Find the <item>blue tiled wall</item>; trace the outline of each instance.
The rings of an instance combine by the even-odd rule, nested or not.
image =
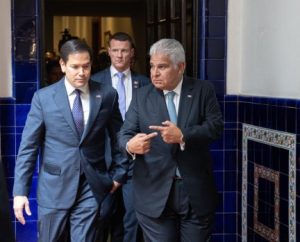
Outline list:
[[[216,217],[216,224],[213,234],[213,242],[233,242],[241,240],[241,150],[241,123],[246,123],[277,130],[285,131],[297,134],[297,142],[300,133],[300,127],[297,123],[297,118],[300,114],[300,102],[295,100],[267,98],[232,96],[225,95],[226,45],[226,34],[227,0],[199,0],[200,15],[199,33],[199,78],[210,80],[214,83],[225,121],[225,128],[223,137],[211,147],[214,160],[214,171],[220,196],[220,201]],[[2,146],[1,150],[7,178],[8,188],[11,195],[14,172],[14,164],[22,131],[30,105],[33,92],[39,88],[40,72],[40,54],[39,49],[40,23],[39,19],[41,12],[38,0],[14,0],[12,4],[13,26],[13,62],[14,94],[13,98],[0,99],[0,118]],[[36,241],[36,198],[35,187],[37,179],[35,175],[30,200],[33,214],[25,227],[13,221],[13,227],[17,241],[32,242]],[[300,231],[300,213],[297,209],[297,230]],[[300,186],[297,186],[297,204],[300,204]],[[297,176],[300,176],[299,161],[298,157],[297,166]],[[299,151],[300,146],[296,143]],[[297,239],[300,241],[299,233]]]
[[[13,0],[11,4],[12,6],[12,48],[13,70],[13,97],[9,98],[0,98],[0,120],[2,147],[1,146],[2,159],[4,166],[4,170],[6,174],[11,208],[12,206],[12,188],[14,173],[14,165],[23,127],[25,123],[26,117],[29,110],[33,92],[39,88],[40,72],[40,58],[41,54],[39,51],[40,24],[39,17],[41,13],[40,8],[40,1],[36,0]],[[30,200],[31,210],[33,214],[31,217],[27,217],[27,222],[26,227],[16,222],[12,211],[13,224],[12,224],[17,242],[34,242],[37,236],[36,221],[37,223],[36,202],[36,191],[37,177],[35,173],[31,194],[29,198]]]
[[[239,125],[237,130],[238,142],[238,162],[238,199],[239,203],[238,210],[239,217],[238,224],[238,235],[241,236],[241,196],[242,158],[242,149],[241,145],[242,135],[242,124],[245,123],[274,130],[296,134],[297,139],[296,154],[296,177],[299,178],[300,172],[300,161],[299,157],[300,143],[299,144],[300,127],[297,120],[300,114],[300,100],[258,97],[230,96],[225,96],[225,107],[229,109],[235,109],[237,107]],[[287,193],[289,186],[288,157],[286,152],[276,153],[276,155],[274,150],[270,151],[270,147],[259,147],[264,156],[263,158],[264,162],[268,162],[268,167],[273,167],[274,170],[279,170],[281,178],[288,178],[286,179],[281,179],[280,184],[281,191],[280,200],[287,200]],[[280,241],[288,241],[288,212],[287,208],[284,208],[284,202],[281,201],[280,216]],[[296,186],[296,232],[300,230],[300,215],[299,211],[300,199],[300,191],[299,186]],[[254,235],[254,241],[260,242],[265,240]],[[300,241],[300,234],[298,232],[297,237],[297,241]],[[262,158],[259,157],[255,159],[258,161]],[[287,164],[280,164],[280,162],[284,162]],[[235,103],[231,101],[235,99]]]
[[[199,78],[204,79],[208,79],[214,83],[217,94],[223,113],[225,126],[223,138],[211,146],[214,159],[214,171],[216,179],[216,183],[220,194],[220,204],[217,212],[215,229],[213,235],[213,241],[227,242],[241,241],[241,189],[242,159],[241,154],[242,128],[242,124],[246,123],[258,126],[297,134],[297,150],[299,150],[299,138],[300,126],[297,125],[297,117],[299,117],[300,100],[296,100],[272,98],[235,96],[226,95],[226,83],[225,79],[226,65],[226,30],[227,8],[227,0],[205,0],[199,1],[201,17],[199,43],[200,54]],[[300,217],[299,208],[296,217],[297,225],[297,231],[300,231]],[[297,193],[296,204],[300,205],[300,186],[297,186]],[[281,234],[281,238],[288,239],[287,229],[282,229]],[[299,156],[297,152],[297,177],[299,177]],[[287,225],[283,218],[281,222],[281,228],[287,228]],[[283,181],[281,186],[288,187],[287,181]],[[256,238],[252,241],[265,241]],[[300,240],[299,232],[296,239]],[[271,159],[271,154],[267,158]]]
[[[223,137],[212,145],[211,149],[214,161],[214,172],[220,200],[216,216],[216,225],[213,234],[213,241],[232,242],[237,241],[237,219],[238,215],[237,188],[237,138],[236,134],[237,124],[237,104],[235,99],[231,100],[232,104],[229,108],[224,105],[225,83],[226,51],[226,30],[227,8],[227,0],[204,0],[199,2],[201,16],[199,26],[199,47],[200,51],[199,56],[199,78],[209,80],[214,84],[219,102],[223,113],[225,124],[225,128]]]

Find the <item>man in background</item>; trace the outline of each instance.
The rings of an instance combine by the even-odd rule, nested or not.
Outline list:
[[[145,242],[152,242],[156,241],[167,242],[187,241],[192,242],[206,242],[210,241],[217,199],[217,193],[215,188],[212,170],[212,162],[209,152],[210,144],[221,136],[223,128],[222,117],[213,86],[209,82],[184,76],[185,66],[185,52],[181,44],[173,39],[161,39],[152,45],[150,49],[150,71],[152,84],[138,90],[127,113],[124,123],[119,133],[119,139],[120,146],[124,153],[134,158],[133,179],[134,202],[138,221],[143,231]]]
[[[134,56],[134,46],[132,38],[126,33],[122,32],[118,32],[110,36],[108,44],[108,51],[111,61],[111,66],[108,68],[93,75],[92,79],[101,83],[110,85],[118,91],[119,99],[119,108],[124,121],[126,111],[127,111],[132,99],[135,95],[137,89],[150,83],[149,79],[145,76],[135,73],[130,69]],[[112,242],[133,242],[137,241],[138,224],[133,206],[132,177],[132,161],[130,164],[126,181],[115,194],[111,194],[103,203],[100,215],[102,223],[100,223],[110,227],[111,239]],[[107,165],[110,166],[112,162],[110,151],[111,147],[108,145],[106,149],[106,157]],[[106,242],[107,238],[108,228],[103,231],[101,240]],[[122,211],[122,207],[124,207],[124,211]]]
[[[116,150],[116,135],[122,124],[122,120],[118,106],[117,92],[111,87],[90,80],[92,60],[92,52],[85,42],[78,39],[65,41],[60,50],[60,62],[61,68],[65,75],[60,81],[37,91],[33,97],[30,111],[28,115],[24,129],[15,167],[15,176],[13,192],[14,200],[14,212],[17,219],[21,224],[26,224],[26,219],[23,210],[30,216],[31,215],[29,199],[28,200],[31,182],[39,154],[41,158],[39,166],[37,193],[38,211],[38,233],[40,242],[66,241],[65,235],[69,236],[71,242],[83,241],[88,242],[94,242],[97,236],[99,212],[99,208],[103,200],[108,193],[113,193],[122,183],[127,170],[127,160]],[[112,150],[112,156],[115,162],[110,172],[106,169],[105,160],[105,135],[106,131],[110,138]]]
[[[59,81],[64,75],[64,73],[62,72],[60,64],[58,59],[52,59],[54,60],[49,60],[46,64],[46,81],[47,85],[50,85],[55,83]]]

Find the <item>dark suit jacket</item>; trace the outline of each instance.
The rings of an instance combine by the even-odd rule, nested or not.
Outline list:
[[[37,91],[34,95],[23,133],[15,168],[15,172],[14,195],[23,195],[28,196],[31,180],[33,174],[39,151],[40,149],[41,159],[39,169],[38,192],[38,204],[48,208],[67,209],[71,207],[75,201],[80,177],[80,165],[83,171],[96,199],[100,203],[111,188],[112,184],[112,179],[117,181],[122,182],[125,176],[127,168],[123,163],[127,161],[115,148],[113,151],[113,157],[117,162],[111,174],[107,172],[104,155],[105,147],[105,130],[108,129],[113,148],[116,141],[116,134],[122,124],[122,119],[118,107],[118,99],[117,92],[111,87],[97,83],[89,80],[90,100],[90,115],[82,137],[80,138],[77,132],[73,119],[66,90],[63,79],[57,83]]]
[[[185,150],[181,152],[179,144],[168,144],[163,141],[160,135],[152,139],[150,152],[144,155],[137,155],[134,165],[133,172],[134,198],[136,211],[151,217],[159,217],[164,209],[171,187],[175,173],[176,166],[178,166],[187,193],[192,207],[199,216],[207,214],[214,211],[216,205],[217,197],[211,165],[211,160],[209,152],[209,144],[220,136],[223,128],[223,124],[219,107],[214,91],[213,86],[206,81],[202,81],[184,77],[180,100],[178,118],[178,126],[184,134],[185,146]],[[131,106],[127,113],[126,119],[119,133],[119,140],[120,146],[124,153],[126,152],[126,144],[128,140],[138,133],[149,133],[154,131],[149,129],[149,125],[161,125],[162,122],[169,119],[163,91],[156,89],[154,86],[150,85],[137,90],[136,97],[132,100]]]
[[[132,71],[131,70],[132,88],[132,98],[134,97],[137,89],[150,83],[150,79],[145,76]],[[95,81],[112,86],[112,82],[110,68],[107,68],[102,71],[95,73],[91,78]],[[110,167],[112,163],[112,159],[109,145],[107,145],[106,148],[106,162],[108,166],[109,167]],[[129,165],[129,170],[127,175],[130,177],[132,176],[132,169],[133,165],[132,161]],[[107,142],[109,143],[109,138]]]

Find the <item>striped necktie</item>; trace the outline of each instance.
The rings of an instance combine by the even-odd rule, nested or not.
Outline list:
[[[76,95],[75,99],[74,100],[72,111],[73,119],[79,135],[81,138],[84,128],[84,122],[83,109],[80,95],[81,93],[82,92],[78,89],[75,89],[74,91]]]

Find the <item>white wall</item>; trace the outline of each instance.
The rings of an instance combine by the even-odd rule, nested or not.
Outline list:
[[[300,4],[300,0],[229,0],[228,5],[228,39],[227,54],[228,58],[227,67],[227,94],[291,98],[300,99],[300,13],[299,15]]]
[[[11,55],[12,52],[11,47],[11,0],[0,0],[0,25],[1,33],[0,56],[0,97],[12,97],[12,65],[11,60],[12,62]]]

